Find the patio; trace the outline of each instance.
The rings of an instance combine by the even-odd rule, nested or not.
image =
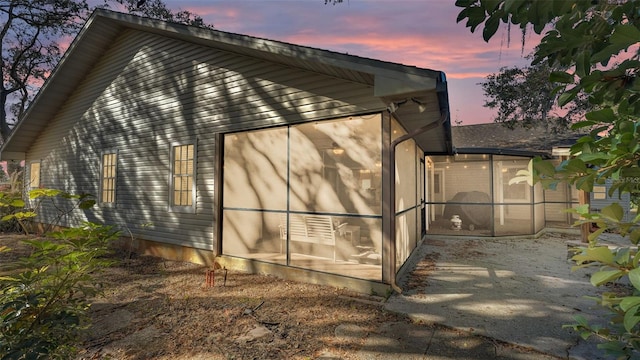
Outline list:
[[[589,282],[590,268],[571,272],[572,263],[568,259],[568,242],[578,240],[579,234],[548,233],[538,238],[505,239],[501,238],[462,238],[429,236],[414,255],[405,275],[402,279],[403,293],[391,297],[387,304],[387,309],[409,314],[414,320],[429,323],[437,323],[483,335],[503,341],[531,348],[563,358],[581,358],[598,359],[594,342],[584,342],[576,333],[566,329],[562,325],[575,323],[573,317],[579,314],[591,321],[597,321],[603,310],[584,296],[595,296],[607,289],[595,288]],[[623,244],[624,239],[608,233],[605,241]]]

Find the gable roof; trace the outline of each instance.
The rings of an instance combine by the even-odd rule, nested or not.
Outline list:
[[[204,46],[240,54],[263,60],[303,69],[354,82],[371,85],[375,96],[388,104],[405,102],[409,99],[415,99],[413,106],[406,105],[394,113],[409,133],[433,123],[433,129],[416,135],[414,139],[426,151],[436,153],[450,153],[452,149],[447,87],[445,75],[441,72],[308,47],[243,35],[174,23],[101,9],[93,13],[39,92],[27,111],[0,150],[0,159],[24,159],[25,153],[36,138],[45,128],[49,119],[57,112],[97,61],[121,33],[131,30],[147,32]],[[423,105],[417,107],[418,103],[430,103],[426,111]]]
[[[551,155],[553,149],[570,147],[584,134],[571,131],[567,131],[562,133],[553,133],[542,127],[535,127],[527,129],[522,127],[518,127],[511,129],[498,123],[487,123],[452,127],[452,137],[454,146],[457,151],[462,153],[477,152],[513,154],[519,153],[522,155],[528,154],[535,155],[540,154]]]

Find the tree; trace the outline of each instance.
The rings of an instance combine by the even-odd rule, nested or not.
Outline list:
[[[558,94],[553,91],[557,85],[549,81],[551,70],[546,64],[542,63],[533,66],[523,67],[504,67],[496,74],[491,74],[486,77],[486,81],[480,83],[486,98],[484,106],[498,111],[494,121],[512,129],[519,126],[526,128],[537,126],[543,126],[553,132],[565,132],[569,126],[583,117],[589,106],[584,95],[579,96],[576,100],[560,108],[556,105]]]
[[[536,33],[544,35],[533,56],[533,65],[544,64],[555,70],[550,73],[549,82],[560,84],[553,90],[558,93],[557,104],[563,106],[574,101],[582,94],[586,95],[592,108],[582,120],[573,125],[573,129],[590,129],[590,134],[582,138],[571,148],[572,158],[555,167],[549,162],[539,159],[532,161],[531,181],[539,181],[549,188],[561,181],[567,181],[581,190],[590,191],[595,183],[601,184],[611,178],[614,182],[609,194],[628,192],[637,193],[640,186],[640,83],[637,79],[640,71],[640,1],[590,0],[544,0],[457,0],[455,5],[462,8],[458,16],[458,22],[466,20],[466,25],[473,32],[481,26],[484,40],[488,41],[497,31],[501,23],[517,25],[522,29],[532,28]],[[620,358],[636,358],[640,352],[640,254],[635,246],[640,242],[640,214],[630,221],[624,221],[622,208],[615,203],[596,213],[590,213],[587,205],[573,210],[582,216],[581,222],[595,222],[601,228],[589,236],[590,244],[573,257],[578,267],[595,266],[599,268],[591,275],[591,283],[596,287],[626,278],[631,285],[629,291],[623,294],[606,292],[596,301],[611,312],[605,326],[592,326],[583,318],[577,318],[577,323],[569,326],[586,336],[595,335],[606,339],[599,347]],[[596,246],[599,235],[608,228],[613,228],[628,239],[632,245],[616,250]]]
[[[213,28],[213,25],[205,23],[202,17],[189,11],[179,9],[174,11],[168,8],[162,0],[105,0],[104,7],[109,8],[115,5],[123,6],[126,12],[161,20],[208,28]]]
[[[91,12],[86,0],[0,0],[0,22],[2,26],[0,33],[2,63],[0,67],[3,82],[0,91],[0,140],[6,140],[12,127],[24,112],[39,88],[50,74],[62,55],[63,48],[61,44],[76,35]],[[141,1],[137,0],[106,0],[101,7],[108,8],[112,7],[149,17],[203,27],[213,27],[205,24],[202,18],[188,11],[172,11],[160,0]]]
[[[0,103],[4,106],[0,107],[0,137],[5,140],[10,131],[10,127],[14,120],[24,112],[36,89],[46,78],[61,57],[60,39],[71,36],[78,31],[81,25],[81,20],[88,9],[86,1],[59,0],[54,2],[45,0],[10,0],[0,2],[0,20],[3,25],[0,31],[2,62],[0,69],[3,83],[0,89]],[[9,115],[13,115],[13,119],[9,121]]]

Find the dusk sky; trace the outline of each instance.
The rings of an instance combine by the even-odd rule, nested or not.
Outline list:
[[[524,58],[534,45],[535,38],[528,36],[524,53],[521,46],[521,32],[512,28],[510,45],[508,43],[506,25],[502,27],[489,43],[483,42],[480,30],[473,34],[462,23],[455,23],[459,8],[455,7],[455,0],[346,0],[340,5],[325,5],[323,0],[166,0],[167,6],[173,10],[181,9],[188,10],[201,16],[218,30],[248,35],[409,65],[436,70],[445,71],[448,80],[451,116],[452,123],[460,120],[464,125],[492,122],[492,111],[483,107],[484,100],[481,88],[478,84],[489,74],[498,72],[501,67],[528,64]]]

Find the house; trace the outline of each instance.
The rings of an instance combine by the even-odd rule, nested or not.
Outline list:
[[[99,9],[93,13],[0,151],[1,160],[24,160],[30,185],[98,195],[98,205],[90,211],[77,210],[63,219],[63,225],[72,226],[87,220],[114,224],[133,233],[138,251],[169,258],[210,264],[215,259],[227,267],[382,293],[394,285],[396,275],[425,232],[424,214],[425,154],[444,155],[452,153],[451,133],[446,77],[441,72],[231,33],[188,26]],[[42,209],[39,222],[52,222],[53,209]]]
[[[539,183],[532,187],[524,183],[510,183],[520,170],[527,170],[530,160],[537,155],[549,159],[558,164],[569,157],[569,149],[583,134],[573,132],[553,133],[542,127],[510,129],[499,124],[492,123],[452,127],[452,134],[455,150],[455,155],[427,156],[427,217],[427,234],[489,236],[505,236],[537,234],[547,228],[567,228],[577,220],[576,216],[565,211],[579,204],[579,195],[575,187],[560,183],[555,190],[544,190]],[[609,185],[595,186],[591,196],[591,209],[596,211],[614,201],[621,204],[628,220],[631,214],[630,199],[627,193],[620,199],[606,195]],[[452,227],[452,218],[455,214],[462,222],[460,228]]]

